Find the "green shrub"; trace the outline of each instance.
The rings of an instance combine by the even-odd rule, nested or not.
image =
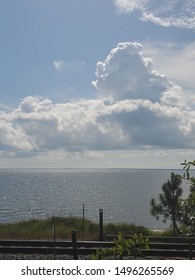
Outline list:
[[[105,259],[110,256],[113,256],[118,259],[123,259],[125,256],[138,257],[142,256],[142,250],[144,249],[148,249],[149,247],[147,238],[143,238],[142,234],[137,235],[136,233],[129,239],[124,239],[121,233],[120,232],[117,239],[113,241],[115,244],[113,248],[101,248],[97,250],[96,254],[92,255],[92,259],[95,260]]]

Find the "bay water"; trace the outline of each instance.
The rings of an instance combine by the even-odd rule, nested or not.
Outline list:
[[[163,224],[162,221],[157,221],[150,213],[150,201],[152,197],[157,198],[161,190],[162,184],[170,178],[171,172],[179,174],[183,174],[183,170],[166,170],[134,169],[0,169],[0,223],[16,222],[23,220],[47,218],[54,215],[59,216],[63,216],[74,215],[82,217],[84,209],[85,218],[98,222],[99,216],[99,209],[103,209],[104,213],[104,222],[122,223],[123,222],[146,226],[152,229],[162,229],[167,228],[169,224]],[[189,184],[185,183],[183,187],[184,191],[184,198],[189,193]]]

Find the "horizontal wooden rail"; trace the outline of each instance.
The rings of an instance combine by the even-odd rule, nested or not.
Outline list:
[[[38,240],[0,240],[0,248],[3,246],[9,246],[28,247],[53,247],[54,245],[54,241]],[[95,241],[77,241],[77,248],[84,247],[84,248],[99,247],[104,247],[102,248],[109,247],[113,247],[114,243],[105,241],[107,242],[101,241],[103,242]],[[56,247],[60,247],[64,248],[71,247],[72,249],[72,241],[56,241],[55,244]]]
[[[144,238],[148,238],[150,242],[157,242],[164,243],[162,242],[169,243],[185,243],[191,241],[193,243],[195,243],[195,237],[171,237],[165,236],[161,237],[155,236],[144,236]],[[107,235],[106,238],[107,241],[114,241],[112,240],[117,239],[118,235]],[[123,235],[123,238],[126,239],[132,238],[132,235]]]
[[[59,255],[66,254],[74,256],[83,255],[90,255],[96,252],[98,248],[111,248],[115,245],[113,241],[104,241],[100,242],[96,241],[76,241],[76,246],[73,246],[73,241],[58,241],[32,240],[0,240],[0,253],[7,254],[54,254]],[[149,258],[154,257],[164,257],[169,258],[170,257],[179,258],[188,258],[190,259],[195,258],[195,238],[188,239],[184,238],[155,237],[149,237],[149,249],[142,251],[144,256]]]
[[[59,255],[66,254],[70,255],[74,255],[73,245],[72,241],[55,241],[57,242],[52,241],[38,240],[0,240],[0,253],[9,254],[54,254],[54,250],[55,250],[55,254]],[[78,255],[90,255],[96,252],[98,248],[110,248],[114,246],[114,242],[108,242],[86,241],[77,241],[76,244],[76,250]]]
[[[145,238],[148,238],[149,244],[149,249],[147,250],[143,250],[142,252],[144,256],[149,257],[174,257],[187,258],[191,259],[195,257],[195,237],[165,237],[149,236],[145,236]],[[109,235],[105,238],[110,241],[116,239],[117,239],[117,235]],[[123,238],[127,239],[132,238],[132,235],[124,235]]]
[[[157,249],[161,250],[159,249],[176,250],[189,250],[189,244],[187,243],[156,243],[150,242],[149,244],[149,248],[152,249]],[[195,244],[192,244],[191,250],[195,250]]]

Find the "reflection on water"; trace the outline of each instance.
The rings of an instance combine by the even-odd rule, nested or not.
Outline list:
[[[32,170],[0,170],[0,188],[1,192],[0,201],[0,222],[11,222],[35,218],[43,218],[54,215],[63,215],[61,216],[73,215],[82,216],[82,208],[85,203],[85,217],[93,220],[97,222],[100,208],[104,209],[104,222],[125,222],[139,224],[153,228],[163,228],[164,226],[161,222],[157,222],[150,214],[150,198],[157,197],[161,189],[162,184],[170,177],[171,170],[142,170],[120,169],[85,169],[81,170],[77,169],[61,169],[53,170],[43,169],[39,170],[34,169]],[[186,185],[184,194],[190,188]]]

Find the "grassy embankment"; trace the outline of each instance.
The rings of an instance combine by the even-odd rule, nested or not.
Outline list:
[[[24,239],[28,240],[35,239],[41,239],[52,240],[52,228],[55,223],[56,231],[56,240],[71,240],[71,231],[76,230],[77,234],[77,239],[82,241],[83,237],[83,219],[78,217],[70,216],[68,217],[52,217],[47,219],[35,220],[24,221],[15,223],[5,224],[0,224],[0,239]],[[133,224],[126,224],[124,223],[120,224],[116,224],[110,223],[104,225],[104,232],[105,236],[111,234],[118,235],[120,231],[123,235],[131,235],[135,233],[141,233],[145,236],[152,235],[154,233],[147,228],[142,226],[137,226]],[[98,240],[99,236],[99,225],[89,220],[85,219],[84,224],[84,234],[85,240]]]

